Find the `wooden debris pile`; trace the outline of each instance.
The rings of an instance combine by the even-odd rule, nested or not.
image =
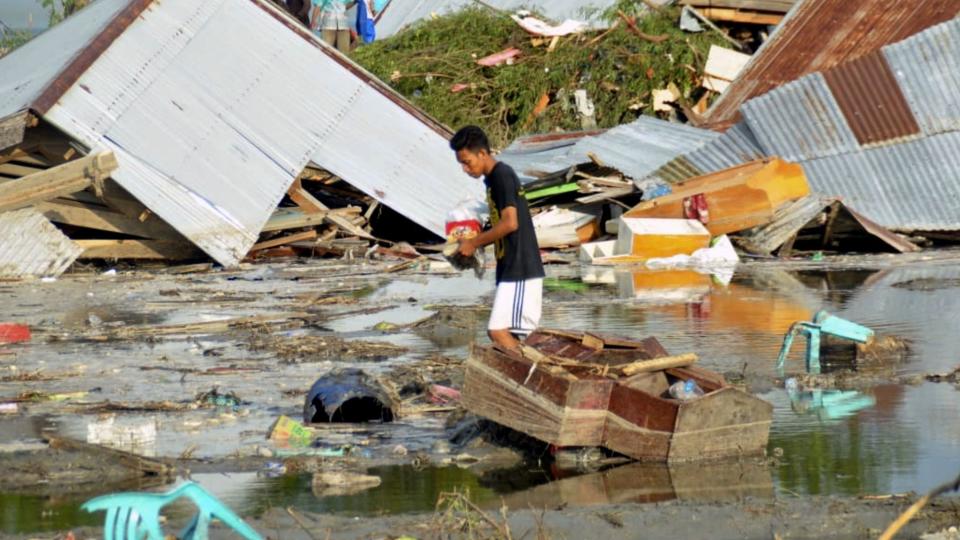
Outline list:
[[[10,270],[4,265],[3,277],[13,277],[57,275],[77,260],[177,262],[208,259],[202,251],[113,180],[111,176],[120,166],[113,152],[91,153],[51,126],[29,115],[22,136],[19,143],[0,150],[0,259],[17,261]],[[258,242],[249,250],[248,259],[272,256],[316,256],[361,257],[369,250],[374,239],[371,221],[382,209],[378,202],[333,174],[311,164],[300,174],[263,228]],[[32,243],[9,237],[38,221],[54,225],[44,230],[26,228],[37,237]],[[52,259],[49,263],[33,262],[44,257]]]

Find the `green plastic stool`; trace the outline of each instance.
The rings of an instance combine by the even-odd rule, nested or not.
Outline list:
[[[253,529],[231,510],[196,483],[188,481],[166,493],[127,492],[105,495],[89,500],[80,507],[87,512],[106,511],[106,519],[104,525],[104,540],[164,540],[164,534],[158,522],[161,508],[181,497],[185,497],[191,500],[199,510],[190,523],[178,536],[181,540],[208,540],[208,526],[214,517],[231,528],[240,536],[248,540],[263,540],[262,536]]]
[[[861,343],[865,343],[874,337],[874,331],[866,327],[832,315],[825,311],[819,311],[814,317],[813,322],[799,321],[794,323],[786,334],[777,361],[777,368],[780,374],[783,374],[785,361],[796,335],[800,334],[808,338],[806,357],[806,368],[808,373],[820,374],[820,346],[821,334],[826,334]]]

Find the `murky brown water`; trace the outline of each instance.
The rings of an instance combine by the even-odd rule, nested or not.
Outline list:
[[[698,352],[704,367],[743,374],[776,408],[769,449],[781,455],[774,467],[740,471],[741,488],[712,493],[710,483],[716,472],[664,468],[622,469],[550,482],[557,475],[534,467],[510,474],[478,476],[466,470],[446,467],[423,470],[401,467],[378,469],[383,485],[364,494],[319,498],[310,492],[309,478],[263,478],[254,474],[196,475],[196,479],[243,513],[255,513],[270,505],[301,507],[306,510],[366,514],[432,511],[439,492],[466,485],[479,500],[575,504],[717,497],[890,493],[927,490],[960,470],[960,392],[950,384],[880,385],[862,391],[862,396],[822,395],[801,404],[773,385],[775,360],[785,331],[797,320],[808,320],[821,308],[879,331],[909,339],[913,347],[906,362],[890,369],[890,374],[943,372],[960,363],[960,327],[954,318],[960,311],[960,269],[950,265],[915,264],[878,271],[785,271],[751,264],[730,277],[704,275],[690,271],[634,272],[551,266],[545,292],[544,325],[642,337],[654,335],[673,353]],[[352,268],[304,267],[263,267],[230,276],[210,274],[179,281],[162,277],[145,281],[98,278],[66,278],[56,283],[3,285],[5,319],[24,321],[41,329],[37,343],[0,357],[2,374],[38,369],[74,375],[49,382],[0,382],[0,397],[35,389],[51,392],[90,391],[87,400],[183,400],[216,386],[226,385],[250,403],[239,412],[202,410],[168,415],[123,415],[123,422],[157,421],[158,436],[150,452],[175,456],[194,445],[194,455],[212,457],[247,451],[263,442],[264,430],[278,414],[298,415],[302,398],[284,396],[280,391],[304,388],[337,362],[280,365],[267,359],[268,370],[248,375],[208,376],[139,369],[144,365],[172,367],[264,366],[263,354],[250,352],[244,343],[204,336],[153,343],[111,343],[45,342],[47,337],[90,325],[191,322],[290,309],[289,297],[304,292],[364,281],[379,286],[364,292],[362,303],[336,309],[344,312],[373,305],[389,310],[330,320],[323,327],[344,336],[386,340],[412,348],[405,356],[362,366],[376,371],[430,353],[465,356],[465,347],[450,348],[410,332],[382,335],[371,328],[381,321],[403,324],[430,315],[430,304],[474,305],[488,303],[493,284],[472,277],[400,276],[389,282],[381,275]],[[95,493],[54,498],[1,494],[0,531],[52,530],[92,521],[77,510],[78,504]],[[63,414],[57,402],[30,406],[28,415],[47,420],[24,423],[25,416],[0,418],[0,442],[30,439],[43,424],[84,440],[95,416]],[[444,432],[439,419],[390,426],[381,452],[400,442],[414,451],[427,448]],[[800,371],[802,343],[796,344],[787,369]],[[484,340],[482,324],[474,336]]]

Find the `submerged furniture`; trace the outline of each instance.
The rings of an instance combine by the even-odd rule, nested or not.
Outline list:
[[[860,343],[868,343],[874,336],[874,331],[866,327],[832,315],[825,311],[821,310],[814,317],[813,322],[799,321],[793,324],[785,336],[777,361],[777,369],[782,374],[787,356],[797,333],[807,337],[806,368],[808,373],[820,374],[820,350],[821,336],[824,334]]]
[[[234,530],[239,536],[248,540],[263,540],[262,536],[253,529],[231,510],[196,483],[188,481],[166,493],[123,492],[97,497],[83,504],[81,508],[87,512],[106,511],[106,519],[104,525],[104,540],[164,540],[165,537],[159,522],[160,509],[183,496],[197,505],[198,512],[187,526],[177,537],[183,540],[207,540],[210,521],[215,518]]]
[[[467,362],[462,400],[466,410],[558,447],[603,447],[641,461],[677,462],[760,454],[766,449],[773,407],[765,401],[728,385],[721,374],[689,364],[639,371],[621,367],[693,355],[670,356],[655,338],[639,340],[589,333],[538,329],[525,340],[521,352],[502,350],[494,346],[473,348]],[[671,398],[667,390],[674,382],[693,380],[705,394],[687,401]]]

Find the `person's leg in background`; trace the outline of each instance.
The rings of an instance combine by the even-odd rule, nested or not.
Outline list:
[[[338,34],[338,30],[333,30],[323,29],[321,32],[321,39],[326,43],[331,46],[335,46],[337,41]]]
[[[341,29],[336,31],[336,48],[342,53],[347,55],[350,51],[350,31]]]

